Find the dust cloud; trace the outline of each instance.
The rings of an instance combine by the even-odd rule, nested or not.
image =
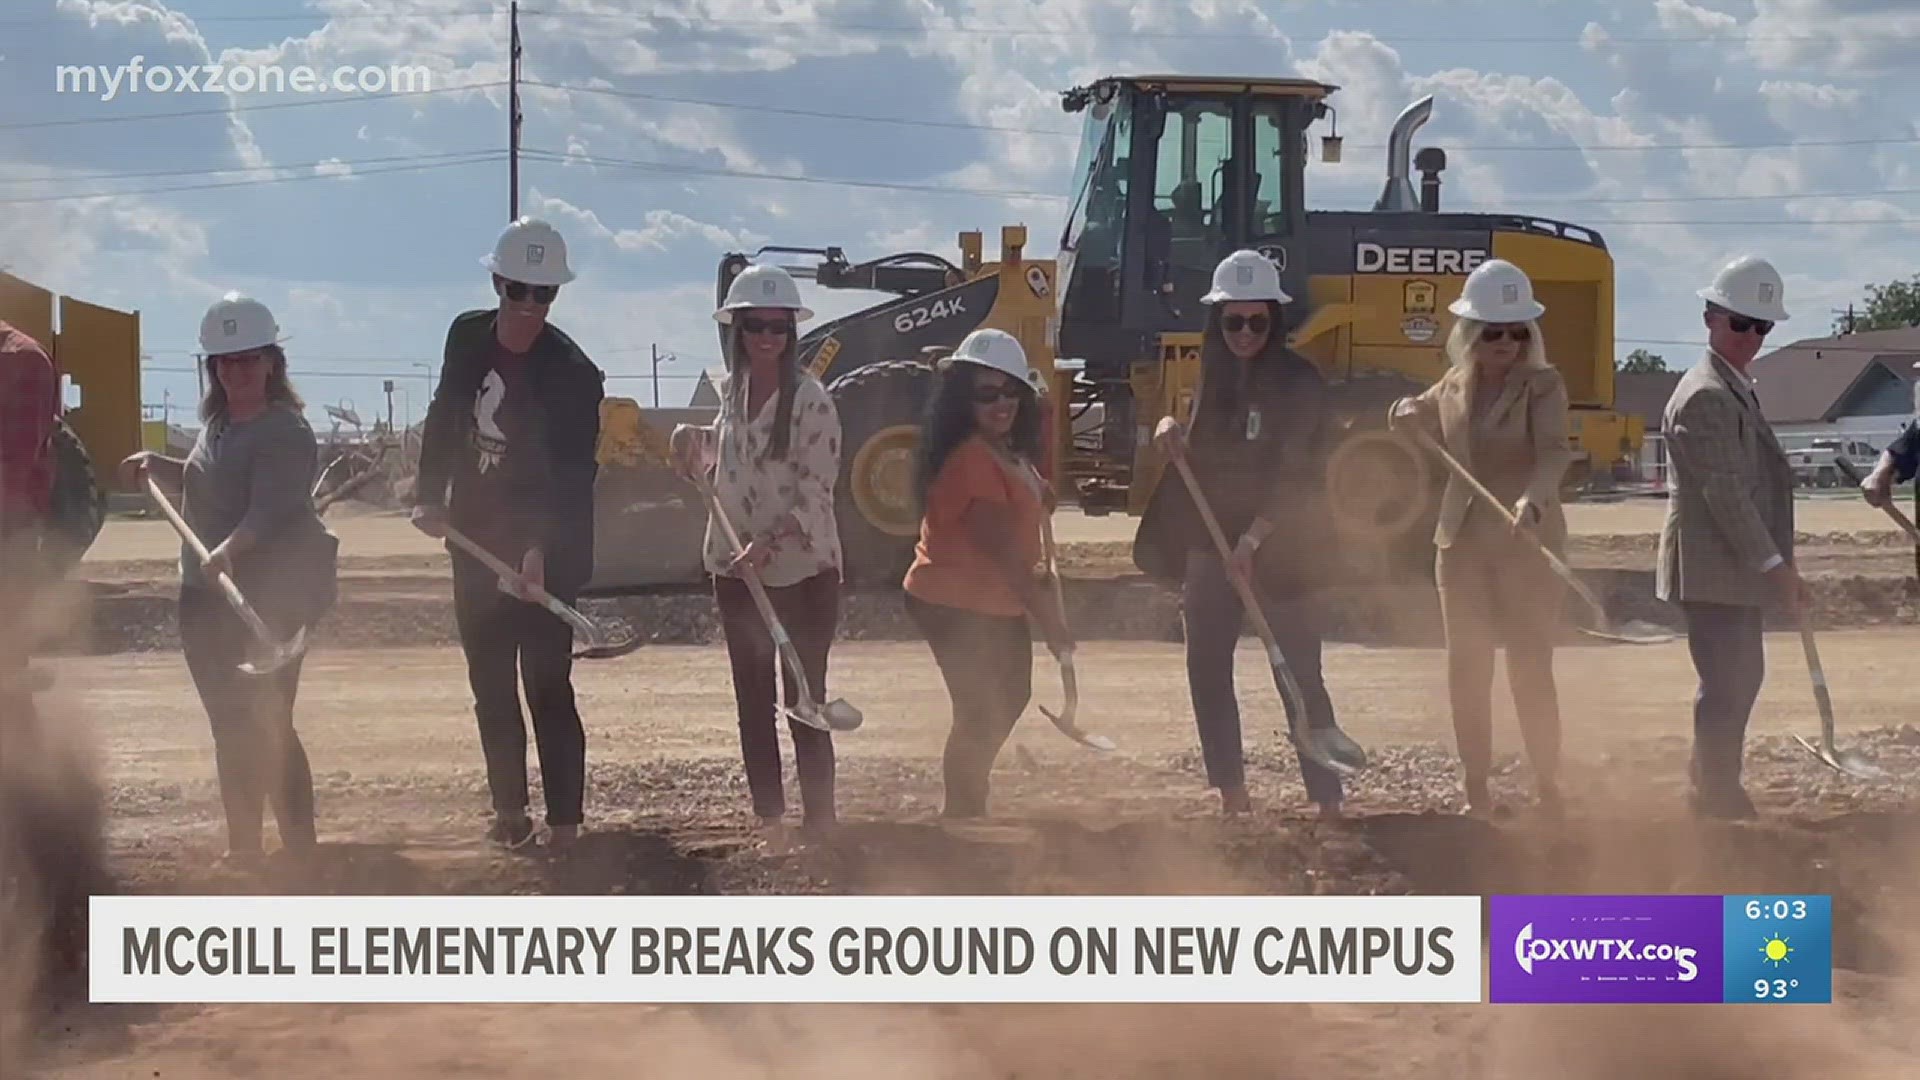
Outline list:
[[[33,1041],[37,1020],[54,997],[84,984],[85,921],[89,894],[108,891],[104,844],[105,795],[86,720],[79,709],[56,690],[41,688],[27,658],[82,624],[83,606],[72,587],[22,581],[20,569],[33,564],[17,550],[4,551],[9,580],[0,583],[5,595],[21,602],[0,619],[0,941],[7,943],[0,950],[0,1075],[17,1075]]]

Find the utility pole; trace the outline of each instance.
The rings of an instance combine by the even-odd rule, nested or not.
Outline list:
[[[1855,306],[1851,301],[1843,314],[1837,309],[1832,309],[1833,313],[1844,317],[1845,334],[1851,334],[1855,332],[1856,322]]]
[[[519,155],[521,120],[518,86],[522,52],[517,17],[517,0],[510,5],[509,119],[510,221],[518,219],[519,191]]]
[[[387,378],[384,382],[384,390],[386,398],[387,412],[387,428],[389,435],[394,433],[394,421],[393,396],[395,385],[393,380]]]
[[[660,406],[660,390],[658,369],[660,358],[657,342],[650,346],[651,351],[652,375],[654,406],[657,410]]]

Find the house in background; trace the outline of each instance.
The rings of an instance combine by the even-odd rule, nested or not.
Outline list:
[[[1852,435],[1879,436],[1895,432],[1914,411],[1915,362],[1920,362],[1920,326],[1798,341],[1756,358],[1750,370],[1764,414],[1778,436]]]
[[[1663,482],[1665,478],[1666,456],[1662,431],[1663,418],[1666,404],[1683,373],[1679,371],[1661,372],[1615,372],[1615,411],[1622,415],[1640,417],[1644,425],[1644,437],[1639,457],[1632,465],[1632,474],[1628,479],[1635,482]]]
[[[1920,326],[1797,341],[1757,358],[1750,369],[1764,416],[1800,472],[1814,473],[1819,483],[1838,482],[1824,461],[1839,453],[1859,465],[1868,466],[1916,410],[1916,362],[1920,362]]]

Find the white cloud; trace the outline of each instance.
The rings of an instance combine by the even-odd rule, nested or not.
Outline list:
[[[1747,25],[1749,54],[1766,70],[1788,70],[1807,67],[1858,77],[1873,75],[1905,76],[1910,80],[1920,48],[1920,5],[1910,0],[1752,0],[1756,15]]]
[[[768,242],[766,237],[745,229],[731,230],[667,209],[652,209],[644,214],[645,226],[638,228],[614,228],[605,224],[598,213],[534,189],[527,200],[528,212],[546,217],[565,233],[578,228],[579,233],[611,244],[623,253],[666,252],[684,239],[701,239],[715,252],[749,249]]]
[[[58,292],[79,296],[92,302],[128,308],[150,308],[157,288],[179,297],[209,288],[200,275],[210,250],[205,227],[190,216],[134,196],[113,199],[77,199],[12,205],[0,211],[0,246],[11,273]],[[38,169],[37,179],[48,193],[61,190],[60,172]],[[31,166],[9,161],[10,174],[16,176]]]
[[[128,63],[140,56],[149,71],[184,66],[202,66],[214,63],[216,58],[190,17],[155,0],[56,0],[57,13],[84,22],[90,30],[88,51],[95,56],[118,56]],[[259,167],[269,163],[248,123],[239,113],[229,111],[225,122],[232,149],[244,166]],[[217,95],[204,94],[178,100],[220,101],[230,110],[239,104],[235,94],[227,90]],[[126,52],[116,54],[115,48],[124,48]],[[148,100],[160,97],[156,94],[148,94]]]
[[[354,172],[353,166],[336,157],[325,159],[315,163],[312,170],[315,175],[336,176],[351,176]]]
[[[1658,20],[1662,28],[1674,33],[1704,36],[1716,36],[1730,33],[1738,28],[1740,20],[1729,14],[1690,3],[1686,0],[1656,0],[1655,7]]]

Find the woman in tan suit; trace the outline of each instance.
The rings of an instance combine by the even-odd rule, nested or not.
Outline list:
[[[1514,528],[1456,477],[1449,478],[1434,539],[1438,552],[1436,574],[1446,636],[1452,717],[1471,814],[1496,814],[1488,785],[1491,762],[1491,686],[1495,646],[1505,646],[1510,689],[1543,811],[1559,812],[1560,721],[1552,659],[1564,587],[1533,542],[1535,537],[1560,555],[1567,531],[1558,491],[1571,457],[1568,442],[1568,394],[1560,372],[1548,362],[1538,319],[1545,309],[1534,298],[1528,277],[1510,262],[1492,259],[1473,271],[1450,311],[1458,317],[1445,344],[1451,369],[1423,394],[1397,402],[1390,413],[1393,424],[1420,423],[1519,520]]]

